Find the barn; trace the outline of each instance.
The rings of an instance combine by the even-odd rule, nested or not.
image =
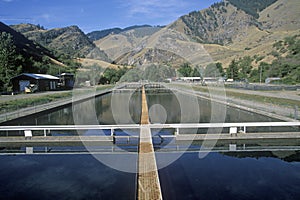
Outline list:
[[[58,85],[59,79],[60,78],[51,75],[43,74],[38,74],[24,73],[12,78],[11,80],[13,87],[13,91],[16,92],[24,92],[25,90],[25,88],[29,88],[29,87],[33,88],[34,86],[36,92],[37,91],[49,91],[56,90]]]

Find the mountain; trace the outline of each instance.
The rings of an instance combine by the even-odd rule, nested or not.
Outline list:
[[[116,28],[91,32],[86,35],[76,26],[47,30],[40,26],[29,24],[23,24],[12,26],[15,29],[22,33],[28,38],[50,49],[55,51],[57,56],[61,52],[66,53],[72,57],[77,57],[86,58],[85,63],[102,63],[92,59],[101,60],[120,65],[131,65],[140,66],[152,64],[161,64],[168,65],[178,68],[183,62],[188,62],[194,66],[198,65],[205,66],[213,62],[218,62],[222,63],[224,68],[228,67],[232,60],[248,56],[255,58],[252,62],[252,66],[257,68],[261,62],[271,63],[278,58],[277,54],[281,53],[284,57],[285,53],[275,52],[274,43],[280,41],[284,41],[286,37],[300,35],[300,5],[299,0],[253,0],[249,1],[245,0],[224,0],[211,6],[206,9],[192,12],[181,17],[172,23],[164,27],[144,25],[140,26],[132,26],[124,29]]]
[[[125,32],[122,32],[118,34],[111,34],[106,37],[99,40],[95,41],[94,42],[98,48],[102,49],[110,58],[110,59],[114,61],[118,59],[129,52],[135,51],[135,52],[142,48],[145,40],[163,28],[159,27],[149,27],[141,26],[143,27],[133,28],[127,28]]]
[[[116,63],[120,64],[137,65],[137,66],[151,64],[161,64],[172,65],[175,67],[179,67],[183,63],[188,61],[199,64],[205,62],[210,62],[210,58],[205,51],[202,44],[193,42],[184,34],[174,30],[170,29],[170,27],[166,27],[156,31],[153,35],[150,31],[145,31],[145,28],[132,30],[124,33],[107,37],[95,42],[95,44],[104,50],[112,59]],[[200,54],[203,59],[196,59]]]
[[[160,26],[154,27],[153,27],[149,25],[135,25],[123,29],[119,28],[106,29],[104,30],[98,31],[94,31],[90,33],[87,34],[87,35],[91,41],[96,41],[101,39],[111,34],[117,34],[128,31],[141,28],[154,28],[152,29],[157,30],[157,28],[164,28]]]
[[[175,65],[175,68],[183,60],[194,65],[205,65],[215,60],[227,65],[234,57],[245,54],[245,49],[249,50],[251,48],[254,54],[255,45],[260,46],[254,41],[265,41],[271,30],[265,30],[265,26],[270,22],[267,21],[262,24],[260,17],[260,13],[265,11],[269,7],[275,4],[277,0],[255,0],[251,1],[239,0],[229,0],[214,4],[210,7],[200,11],[195,11],[181,17],[173,23],[165,27],[159,27],[155,30],[154,27],[135,27],[127,31],[119,29],[111,29],[111,32],[105,30],[106,36],[102,35],[99,39],[94,41],[97,47],[101,49],[115,62],[119,64],[140,65],[154,63],[161,63]],[[92,38],[97,39],[97,37]]]
[[[173,23],[152,33],[151,31],[138,28],[133,30],[116,34],[112,34],[94,42],[100,49],[104,50],[109,57],[117,63],[121,64],[138,65],[148,64],[152,62],[157,63],[162,63],[174,65],[174,63],[176,68],[181,61],[188,62],[198,65],[206,64],[213,61],[211,57],[208,52],[203,46],[207,44],[216,44],[223,51],[227,51],[226,45],[233,43],[233,40],[242,40],[247,36],[245,31],[249,29],[258,30],[258,23],[254,16],[247,14],[241,9],[237,8],[228,2],[221,2],[207,9],[200,11],[196,11],[182,17]],[[138,33],[143,31],[148,34],[137,37]],[[228,50],[229,54],[235,55],[236,50]]]
[[[95,41],[103,38],[111,34],[117,34],[121,33],[123,29],[119,28],[110,28],[112,29],[107,29],[99,31],[94,31],[87,34],[88,38],[92,41]]]
[[[26,36],[27,38],[36,42],[58,53],[63,53],[68,55],[72,57],[85,57],[104,60],[109,62],[109,60],[106,54],[95,46],[83,32],[76,26],[71,26],[63,28],[58,28],[47,30],[43,29],[42,27],[30,24],[20,24],[11,26],[12,28]]]
[[[227,45],[233,42],[233,40],[246,34],[247,29],[256,29],[258,26],[256,19],[252,16],[246,13],[242,10],[227,2],[221,2],[213,5],[209,8],[204,10],[198,11],[193,12],[179,18],[176,22],[171,25],[171,28],[180,32],[182,32],[189,36],[194,41],[202,43],[211,44]]]
[[[181,17],[176,21],[170,25],[170,28],[179,32],[187,35],[191,41],[203,44],[204,48],[215,62],[221,62],[226,68],[232,60],[240,57],[249,56],[263,58],[258,62],[253,62],[253,67],[257,66],[261,62],[271,63],[276,58],[270,54],[274,51],[273,44],[277,41],[283,40],[287,37],[299,34],[300,24],[299,15],[300,17],[300,5],[298,0],[291,0],[287,1],[283,0],[272,1],[268,0],[261,1],[256,0],[252,1],[236,0],[234,1],[230,0],[214,4],[210,7],[201,11],[193,12],[187,15]],[[255,7],[255,13],[246,10]]]
[[[273,45],[276,41],[281,40],[288,36],[292,36],[299,33],[300,25],[300,5],[298,0],[253,0],[249,1],[243,0],[226,0],[215,4],[208,8],[200,11],[195,11],[181,17],[177,20],[169,25],[151,32],[150,30],[136,28],[129,31],[118,30],[94,42],[98,48],[102,49],[113,61],[119,64],[126,64],[141,65],[151,63],[165,63],[177,65],[182,59],[195,65],[205,65],[213,61],[222,63],[226,68],[232,60],[246,55],[260,57],[264,57],[260,62],[264,61],[270,63],[275,59],[270,55],[273,50]],[[139,37],[137,36],[140,31],[148,32]],[[254,66],[260,63],[253,63]]]
[[[0,23],[0,32],[6,32],[12,35],[14,43],[15,43],[17,52],[24,56],[25,57],[33,57],[33,59],[39,60],[43,59],[41,58],[46,55],[47,56],[54,58],[54,56],[51,51],[50,51],[42,46],[33,41],[28,39],[23,35],[5,24],[1,22]]]

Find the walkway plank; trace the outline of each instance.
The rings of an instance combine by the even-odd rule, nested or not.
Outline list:
[[[149,116],[147,103],[144,86],[142,92],[142,106],[141,123],[140,138],[139,145],[138,174],[138,200],[157,200],[162,199],[162,195],[160,185],[158,173],[155,156],[153,145],[152,141],[151,130],[149,126]]]

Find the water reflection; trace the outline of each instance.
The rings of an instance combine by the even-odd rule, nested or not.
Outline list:
[[[154,105],[158,104],[162,106],[166,110],[167,116],[166,123],[182,123],[186,122],[190,123],[194,122],[205,123],[211,123],[212,116],[212,104],[209,100],[198,98],[196,104],[194,99],[187,95],[184,95],[180,93],[175,94],[171,92],[166,93],[155,93],[147,92],[148,107],[150,108]],[[213,106],[220,107],[215,109],[216,113],[213,114],[217,115],[221,115],[226,114],[225,121],[218,121],[216,120],[212,122],[262,122],[281,121],[276,119],[261,115],[253,113],[243,110],[227,106],[225,107],[217,103],[214,103]],[[180,107],[179,98],[180,102],[184,102],[184,108],[189,110],[185,116],[182,116],[182,112]],[[150,121],[157,121],[154,115]]]
[[[97,124],[122,124],[139,123],[141,111],[141,95],[139,91],[133,92],[120,92],[116,94],[111,93],[66,107],[42,113],[31,117],[27,117],[5,123],[5,125],[73,125],[74,121],[78,124],[94,125]],[[177,93],[169,92],[158,93],[147,92],[147,100],[150,113],[150,119],[152,123],[190,123],[195,122],[206,123],[210,123],[212,119],[212,113],[211,102],[207,100],[198,98],[191,98],[190,96]],[[216,113],[213,115],[222,115],[226,114],[225,122],[254,122],[261,121],[269,122],[278,120],[246,111],[230,107],[220,106],[220,109],[216,109]],[[218,104],[214,103],[214,107],[218,106]],[[214,122],[222,122],[217,119]]]
[[[136,175],[115,170],[107,167],[90,155],[56,155],[30,156],[0,156],[0,174],[1,180],[0,185],[1,199],[25,199],[38,200],[42,199],[46,200],[59,199],[65,200],[70,199],[78,200],[83,199],[135,199],[136,179]],[[127,155],[128,161],[132,162],[136,162],[136,156]],[[103,157],[108,157],[112,155],[100,155]]]
[[[294,162],[286,162],[277,158],[270,157],[264,153],[259,153],[248,156],[238,153],[229,153],[223,154],[215,153],[211,153],[203,159],[199,159],[197,153],[186,153],[177,161],[165,168],[159,171],[162,190],[164,199],[230,199],[234,200],[249,199],[299,199],[300,195],[300,163],[295,161],[299,161],[300,156],[299,151],[287,158],[293,158]],[[163,162],[165,154],[159,153],[157,156],[158,163]]]
[[[118,104],[114,103],[115,106],[112,111],[112,101],[117,101],[115,98],[112,100],[112,93],[103,95],[89,100],[78,103],[62,108],[58,108],[54,110],[45,112],[29,117],[22,118],[5,123],[2,125],[75,125],[74,121],[79,123],[75,124],[89,125],[108,124],[118,124],[139,123],[140,119],[141,107],[140,92],[130,93],[123,92],[118,94],[117,103]],[[130,118],[124,116],[125,112],[123,108],[128,104],[128,110],[126,110],[126,114],[129,113]]]

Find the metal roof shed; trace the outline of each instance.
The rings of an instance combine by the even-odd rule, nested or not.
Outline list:
[[[31,86],[29,85],[33,85],[37,86],[37,91],[47,91],[56,90],[59,80],[59,78],[51,75],[45,74],[37,74],[27,73],[23,73],[11,79],[13,87],[13,91],[16,92],[21,92],[25,91],[25,88]]]
[[[57,76],[60,78],[60,85],[61,89],[73,89],[75,82],[74,74],[68,73],[63,73]]]

